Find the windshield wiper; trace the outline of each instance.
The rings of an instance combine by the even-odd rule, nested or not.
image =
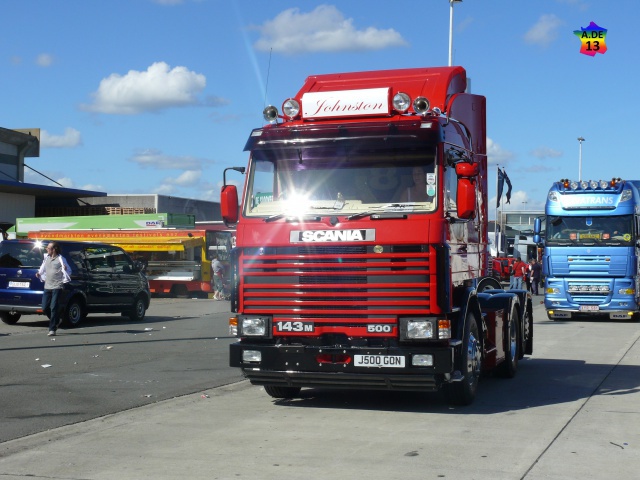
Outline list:
[[[375,211],[370,210],[368,211],[357,213],[347,217],[347,220],[353,220],[373,215],[384,215],[388,218],[406,218],[406,214],[402,212],[403,209],[416,207],[422,205],[415,203],[394,203],[392,204],[388,204],[380,207],[376,207]],[[399,211],[388,211],[385,209],[394,209]]]
[[[267,223],[281,219],[285,218],[287,222],[304,221],[319,221],[323,218],[319,215],[307,214],[299,216],[283,213],[278,213],[280,214],[275,214],[271,216],[264,218],[264,222]]]

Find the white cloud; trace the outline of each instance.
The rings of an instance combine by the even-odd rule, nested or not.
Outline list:
[[[164,184],[175,185],[183,187],[196,185],[199,181],[202,175],[202,171],[198,170],[187,170],[181,174],[176,178],[165,178],[163,182]]]
[[[56,180],[56,181],[64,187],[67,188],[75,188],[74,185],[73,180],[67,177],[63,177]]]
[[[549,46],[558,37],[558,29],[563,23],[555,14],[543,14],[538,20],[525,34],[524,37],[525,42],[529,44],[545,47]]]
[[[199,170],[203,164],[207,163],[209,161],[187,156],[178,156],[164,155],[161,151],[153,149],[148,149],[136,153],[130,160],[142,167],[150,167],[156,169],[168,169],[191,170]]]
[[[45,130],[41,131],[40,143],[42,148],[71,148],[82,144],[82,139],[79,131],[71,127],[67,127],[63,135],[54,135],[50,134]]]
[[[176,188],[172,185],[163,184],[158,187],[152,190],[153,193],[161,195],[168,195],[173,194],[176,190]]]
[[[101,81],[97,91],[93,93],[94,103],[87,105],[80,105],[83,109],[100,113],[128,115],[156,111],[172,107],[179,107],[198,104],[196,95],[203,91],[206,85],[206,77],[181,66],[170,69],[169,65],[164,62],[156,62],[145,71],[130,70],[126,75],[112,74]]]
[[[54,60],[53,56],[49,54],[43,53],[37,56],[36,60],[36,64],[39,66],[44,67],[48,67],[52,65]]]
[[[531,153],[533,156],[541,159],[550,158],[557,158],[562,156],[563,154],[562,152],[545,146],[541,146],[533,150]]]
[[[81,187],[79,189],[93,191],[102,192],[106,191],[105,187],[101,185],[97,184],[87,184]]]
[[[397,31],[392,29],[382,30],[373,27],[369,27],[363,30],[357,30],[353,25],[353,19],[345,19],[343,15],[336,7],[329,5],[321,5],[309,13],[300,13],[299,8],[292,8],[284,11],[258,28],[262,36],[254,45],[259,51],[272,51],[288,54],[295,54],[309,52],[328,52],[378,50],[390,47],[407,46],[408,44]]]
[[[487,137],[487,154],[488,164],[497,164],[504,165],[506,164],[515,157],[513,153],[507,150],[504,150],[500,145],[496,143],[491,139]]]

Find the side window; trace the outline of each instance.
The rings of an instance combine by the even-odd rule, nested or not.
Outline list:
[[[128,255],[123,251],[119,249],[114,249],[110,255],[113,260],[114,268],[114,273],[132,273],[133,269],[132,263]]]
[[[254,167],[252,182],[252,190],[250,193],[251,197],[249,205],[249,210],[251,210],[262,203],[274,202],[273,194],[274,188],[274,168],[273,163],[266,161],[256,161]]]
[[[457,198],[457,177],[454,165],[448,165],[445,167],[444,178],[444,210],[453,216],[457,216],[457,204],[456,206]]]
[[[79,270],[83,270],[84,266],[83,258],[81,250],[71,250],[63,249],[62,253],[74,273]]]
[[[113,269],[109,262],[109,257],[105,248],[101,247],[88,247],[85,251],[86,255],[86,259],[88,267],[91,272],[100,273],[112,273]]]

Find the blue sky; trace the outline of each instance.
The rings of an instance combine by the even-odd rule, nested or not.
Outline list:
[[[243,149],[251,129],[261,126],[264,103],[279,106],[296,93],[308,75],[352,71],[448,65],[449,0],[266,1],[262,0],[2,0],[3,26],[0,32],[0,127],[42,129],[40,158],[27,158],[26,164],[69,187],[102,191],[113,194],[154,193],[218,201],[224,167],[246,165],[247,155]],[[638,0],[535,0],[465,0],[454,5],[453,64],[466,67],[473,92],[487,96],[491,216],[495,215],[496,163],[505,168],[514,186],[509,210],[542,209],[550,184],[558,179],[579,177],[579,136],[586,138],[582,148],[582,179],[640,178],[636,141],[640,130],[637,110],[640,106],[637,31],[640,15]],[[592,22],[607,30],[607,52],[591,57],[580,53],[580,40],[572,33]],[[24,181],[52,185],[49,181],[27,169]]]

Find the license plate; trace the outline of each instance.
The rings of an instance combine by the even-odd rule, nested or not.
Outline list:
[[[30,284],[30,282],[9,281],[8,287],[21,288],[29,288]]]
[[[588,312],[599,311],[599,306],[597,305],[582,305],[579,307],[579,311],[584,312]]]
[[[380,367],[403,368],[405,367],[405,356],[379,355],[354,355],[354,366],[359,367]]]

